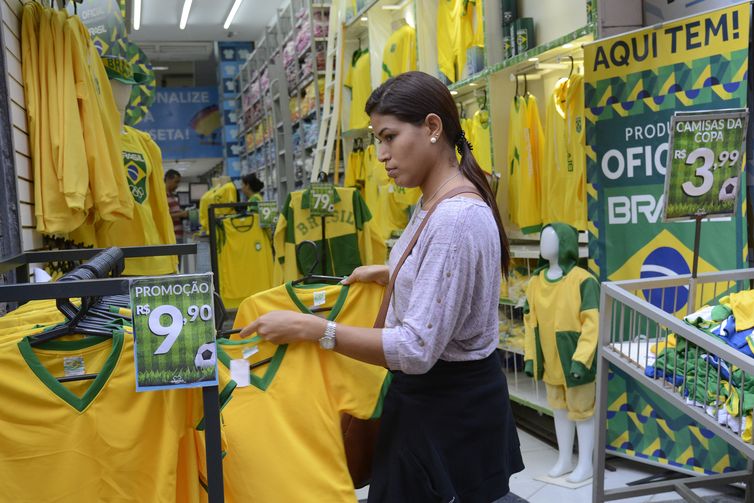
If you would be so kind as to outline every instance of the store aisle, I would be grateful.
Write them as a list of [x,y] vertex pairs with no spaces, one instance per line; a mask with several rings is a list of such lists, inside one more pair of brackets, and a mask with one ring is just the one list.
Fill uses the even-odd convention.
[[[551,503],[558,500],[564,500],[570,503],[591,503],[592,486],[588,485],[574,490],[551,485],[534,479],[545,474],[557,457],[557,449],[520,429],[518,430],[521,448],[526,469],[512,477],[510,485],[511,491],[531,503]],[[615,472],[606,471],[606,488],[615,488],[660,472],[663,470],[621,459],[612,459],[609,464],[617,468]],[[674,502],[683,500],[675,493],[665,493],[657,495],[621,500],[621,503]],[[718,503],[733,503],[744,499],[719,491],[705,489],[697,492],[701,496],[719,496],[721,499],[710,499]]]

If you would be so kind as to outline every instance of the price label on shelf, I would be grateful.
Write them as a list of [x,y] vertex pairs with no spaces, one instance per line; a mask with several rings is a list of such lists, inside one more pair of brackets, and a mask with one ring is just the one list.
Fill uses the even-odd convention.
[[679,112],[672,116],[664,194],[664,221],[680,220],[703,215],[723,216],[735,214],[741,192],[741,176],[744,157],[744,143],[746,136],[748,112],[745,108],[703,112]]
[[260,219],[260,226],[263,228],[270,228],[274,227],[276,218],[278,213],[277,202],[273,201],[258,202],[258,208]]
[[136,391],[142,391],[186,387],[196,387],[217,385],[217,374],[212,274],[204,274],[141,278],[133,280],[130,285],[134,338],[134,354],[136,370]]
[[334,214],[334,198],[335,190],[333,184],[321,183],[312,183],[310,190],[310,214],[313,216],[328,216]]

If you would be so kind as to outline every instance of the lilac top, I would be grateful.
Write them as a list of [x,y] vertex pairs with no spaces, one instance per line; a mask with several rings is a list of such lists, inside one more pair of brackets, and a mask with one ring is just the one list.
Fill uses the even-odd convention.
[[[439,204],[398,275],[382,335],[383,350],[389,368],[409,374],[422,374],[430,370],[438,360],[453,361],[479,360],[489,356],[498,344],[498,308],[501,274],[499,237],[492,211],[483,201],[461,196],[446,200]],[[410,222],[391,252],[389,262],[391,274],[426,213],[418,204]]]

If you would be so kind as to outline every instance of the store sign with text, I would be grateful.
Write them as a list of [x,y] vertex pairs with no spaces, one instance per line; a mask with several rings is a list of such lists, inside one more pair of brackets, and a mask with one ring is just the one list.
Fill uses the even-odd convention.
[[744,144],[747,128],[748,110],[712,111],[693,113],[676,112],[671,121],[670,143],[668,166],[665,179],[664,200],[664,211],[665,221],[684,219],[697,216],[733,216],[739,206],[740,184],[744,154]]
[[134,336],[134,357],[136,365],[136,390],[141,391],[186,387],[210,386],[218,384],[217,375],[212,274],[202,274],[143,278],[132,280],[130,289]]
[[223,153],[221,112],[218,105],[219,101],[217,87],[180,88],[158,88],[155,99],[146,117],[138,124],[137,128],[147,132],[160,147],[164,159],[223,158]]

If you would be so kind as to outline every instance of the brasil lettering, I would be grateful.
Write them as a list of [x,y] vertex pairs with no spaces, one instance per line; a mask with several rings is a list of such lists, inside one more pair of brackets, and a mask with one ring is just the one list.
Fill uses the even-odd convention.
[[[344,223],[350,225],[355,225],[354,215],[352,211],[341,210],[339,211],[335,211],[332,215],[325,217],[326,221],[326,225],[329,224]],[[300,234],[305,236],[307,234],[312,230],[320,228],[322,217],[310,216],[304,222],[296,223],[296,228]]]
[[671,55],[682,54],[698,49],[737,39],[741,36],[740,30],[739,9],[714,13],[705,19],[694,18],[685,22],[670,24],[652,31],[643,30],[635,34],[617,39],[608,44],[601,44],[597,46],[592,68],[594,72],[608,70],[615,67],[624,67],[651,59],[662,58],[669,49]]

